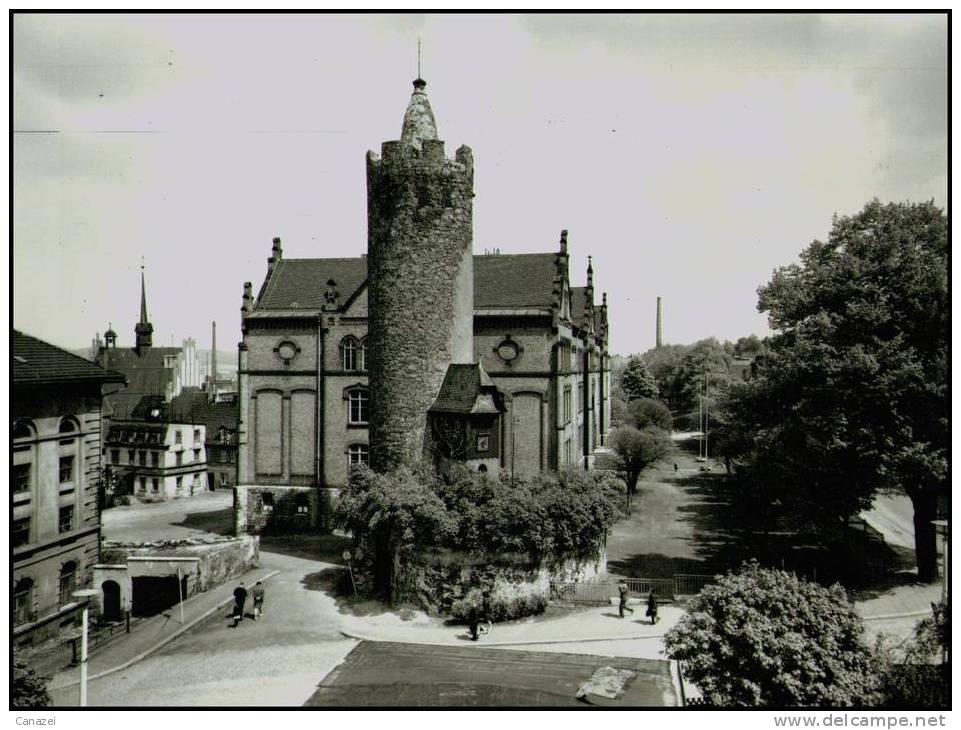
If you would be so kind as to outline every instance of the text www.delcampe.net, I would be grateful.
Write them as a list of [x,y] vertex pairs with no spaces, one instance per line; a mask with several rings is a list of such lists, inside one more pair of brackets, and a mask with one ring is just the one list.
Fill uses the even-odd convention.
[[898,728],[944,727],[946,716],[942,714],[936,715],[861,715],[844,713],[821,716],[775,715],[773,719],[776,727],[817,727],[840,728],[850,727],[863,728],[883,728],[887,730]]

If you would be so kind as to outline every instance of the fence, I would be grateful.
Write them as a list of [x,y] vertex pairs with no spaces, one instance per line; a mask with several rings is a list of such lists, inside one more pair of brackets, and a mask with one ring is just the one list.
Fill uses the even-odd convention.
[[[715,575],[676,574],[672,579],[626,578],[629,598],[645,599],[653,589],[656,599],[662,602],[675,602],[695,594],[715,580]],[[550,588],[550,600],[554,602],[593,605],[606,605],[619,596],[618,582],[611,579],[597,582],[552,582]]]

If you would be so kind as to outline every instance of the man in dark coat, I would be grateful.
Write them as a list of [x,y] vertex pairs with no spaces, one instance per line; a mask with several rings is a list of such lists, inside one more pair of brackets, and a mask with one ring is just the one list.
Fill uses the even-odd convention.
[[471,638],[474,642],[478,640],[479,612],[477,605],[472,602],[468,610],[468,625]]
[[657,613],[658,609],[657,601],[654,590],[652,589],[649,594],[647,601],[647,608],[646,615],[651,618],[651,624],[654,625],[658,619]]
[[233,626],[236,627],[243,618],[244,614],[244,608],[247,597],[247,592],[242,581],[241,581],[238,587],[234,590],[233,594],[235,602],[233,616],[234,622]]

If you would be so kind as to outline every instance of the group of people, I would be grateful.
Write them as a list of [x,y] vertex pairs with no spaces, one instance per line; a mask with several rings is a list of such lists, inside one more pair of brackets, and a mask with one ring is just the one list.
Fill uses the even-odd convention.
[[[618,584],[619,602],[619,612],[620,618],[624,618],[627,611],[633,615],[634,610],[628,606],[628,596],[629,590],[626,581],[622,579]],[[647,607],[646,614],[650,619],[652,626],[658,621],[658,605],[656,595],[652,588],[647,597]]]
[[[248,593],[242,580],[233,593],[234,599],[234,604],[232,616],[233,622],[233,627],[235,627],[242,621],[245,616],[244,611]],[[257,581],[255,587],[250,591],[253,602],[253,611],[252,618],[256,620],[262,615],[265,596],[265,592],[262,581]]]

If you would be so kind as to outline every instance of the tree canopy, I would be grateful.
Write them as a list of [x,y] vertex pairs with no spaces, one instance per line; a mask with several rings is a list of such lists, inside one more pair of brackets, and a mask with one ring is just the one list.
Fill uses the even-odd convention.
[[621,378],[622,387],[629,402],[641,398],[656,398],[658,394],[658,387],[653,377],[646,366],[642,358],[638,356],[630,358]]
[[767,313],[774,333],[754,377],[728,403],[728,422],[738,424],[728,432],[726,441],[747,478],[815,525],[834,525],[868,505],[880,489],[902,490],[913,500],[917,559],[921,580],[933,580],[937,577],[935,537],[931,521],[937,517],[937,497],[947,492],[949,421],[948,382],[949,343],[948,252],[946,216],[932,203],[883,205],[875,199],[854,216],[835,217],[827,242],[815,241],[801,254],[800,263],[776,269],[771,281],[759,289],[759,311]]
[[672,418],[671,413],[667,406],[659,401],[648,398],[640,398],[631,402],[627,408],[630,424],[639,429],[643,429],[649,426],[653,426],[665,431],[670,431],[672,427]]
[[648,426],[640,430],[629,425],[621,425],[614,434],[614,450],[622,460],[627,488],[627,505],[630,512],[631,500],[635,492],[639,476],[644,469],[666,456],[670,449],[670,438],[666,432],[655,426]]
[[757,563],[748,563],[738,572],[724,576],[696,596],[686,614],[664,637],[666,652],[671,659],[683,662],[684,673],[698,688],[707,704],[728,707],[803,707],[872,705],[878,700],[879,679],[873,656],[863,641],[863,624],[839,585],[828,589],[785,572],[760,568]]

